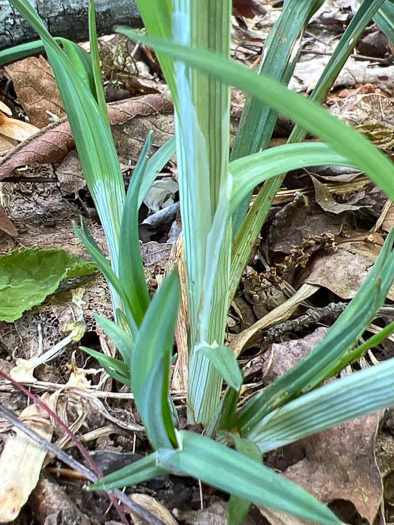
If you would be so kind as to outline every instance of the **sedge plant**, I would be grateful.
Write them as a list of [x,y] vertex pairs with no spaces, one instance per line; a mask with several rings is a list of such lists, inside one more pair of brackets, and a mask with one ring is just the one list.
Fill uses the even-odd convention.
[[[312,15],[322,6],[324,0],[287,0],[269,36],[258,72],[251,71],[230,59],[231,0],[136,0],[149,35],[119,27],[118,32],[155,49],[174,101],[176,136],[149,158],[152,137],[148,135],[126,194],[112,138],[101,84],[93,1],[88,12],[92,55],[79,52],[72,43],[54,40],[27,0],[9,0],[38,33],[42,44],[54,71],[76,143],[87,183],[95,202],[108,243],[110,261],[106,260],[83,222],[74,230],[110,283],[115,321],[96,316],[97,321],[119,350],[119,360],[86,348],[115,379],[130,387],[153,450],[147,457],[103,478],[89,489],[111,489],[132,485],[166,473],[192,476],[229,493],[228,522],[241,524],[252,502],[325,524],[342,523],[332,511],[300,487],[264,466],[262,454],[359,416],[394,404],[394,363],[392,359],[331,382],[323,383],[394,331],[393,324],[359,347],[357,342],[380,308],[394,279],[393,233],[389,234],[375,264],[358,293],[321,342],[300,363],[238,408],[244,375],[231,348],[225,345],[226,318],[229,306],[256,238],[286,171],[313,165],[337,165],[360,169],[390,197],[394,199],[394,169],[390,161],[363,136],[319,107],[364,29],[373,17],[390,38],[394,27],[388,0],[364,0],[341,40],[309,100],[286,89],[299,56],[302,35]],[[203,425],[203,434],[180,429],[170,394],[170,376],[175,330],[180,300],[180,285],[176,267],[166,278],[151,300],[146,283],[138,239],[138,209],[154,178],[176,150],[178,164],[187,294],[189,380],[187,397],[188,421]],[[229,152],[230,85],[245,91],[249,95],[230,159]],[[293,120],[296,126],[287,145],[267,149],[279,112]],[[3,63],[30,51],[18,48],[0,55]],[[260,183],[265,182],[252,208],[248,211],[251,192]],[[320,138],[322,142],[303,142],[307,130]]]

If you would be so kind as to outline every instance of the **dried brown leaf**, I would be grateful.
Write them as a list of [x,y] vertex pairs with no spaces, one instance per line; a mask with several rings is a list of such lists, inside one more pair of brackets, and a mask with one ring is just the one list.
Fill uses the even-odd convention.
[[[375,447],[376,435],[381,415],[379,413],[365,416],[334,428],[325,431],[297,443],[298,449],[302,449],[305,457],[286,469],[284,476],[304,488],[322,502],[327,504],[337,502],[336,508],[342,513],[346,513],[350,507],[342,502],[351,502],[363,519],[372,524],[378,512],[382,499],[382,479],[375,458]],[[290,521],[283,515],[264,508],[261,513],[267,517],[272,525],[280,525],[285,524],[299,525],[308,523],[295,517]],[[347,523],[354,523],[351,516],[341,515],[342,520]],[[285,448],[281,453],[282,462],[287,452]]]
[[[41,130],[24,143],[20,145],[12,151],[8,153],[0,163],[0,180],[7,176],[15,169],[21,166],[30,165],[37,163],[43,164],[61,162],[75,146],[68,121],[63,120],[59,122],[49,125],[48,128]],[[149,116],[157,113],[164,114],[172,113],[172,104],[169,98],[164,97],[160,95],[148,95],[140,98],[124,100],[108,106],[109,117],[112,125],[123,124],[134,119],[139,116]]]
[[310,175],[315,189],[315,197],[316,201],[320,206],[323,210],[336,215],[348,211],[355,211],[366,206],[358,206],[353,204],[347,203],[338,203],[334,198],[325,184],[322,183],[314,177]]
[[63,105],[52,70],[45,58],[41,57],[30,57],[20,61],[16,62],[5,67],[7,74],[11,77],[18,99],[32,124],[40,128],[44,127],[52,121],[51,114],[60,118],[65,115]]
[[374,263],[381,249],[381,244],[377,242],[380,236],[376,233],[375,236],[370,236],[360,240],[347,241],[340,244],[336,252],[322,255],[316,255],[307,269],[308,275],[301,278],[302,282],[310,284],[317,285],[327,288],[343,299],[352,299],[363,282]]
[[340,233],[342,224],[342,219],[337,216],[324,213],[314,204],[310,202],[304,195],[299,193],[295,195],[294,200],[281,209],[276,215],[270,230],[269,238],[271,248],[275,251],[280,251],[284,253],[290,254],[294,247],[301,246],[306,239],[329,233],[336,235]]
[[[36,486],[39,478],[43,462],[47,453],[45,449],[33,441],[20,430],[15,430],[15,434],[8,439],[0,458],[0,471],[2,475],[2,482],[0,486],[0,522],[8,522],[14,520],[18,515],[22,507],[26,502],[32,491]],[[20,417],[29,418],[26,424],[38,433],[41,437],[50,441],[52,436],[52,427],[47,419],[47,414],[39,405],[34,404],[27,407],[22,413]],[[41,398],[51,406],[55,402],[55,398],[45,393]]]
[[18,236],[18,232],[12,221],[8,218],[4,209],[0,204],[0,230],[4,232],[13,237],[17,237]]

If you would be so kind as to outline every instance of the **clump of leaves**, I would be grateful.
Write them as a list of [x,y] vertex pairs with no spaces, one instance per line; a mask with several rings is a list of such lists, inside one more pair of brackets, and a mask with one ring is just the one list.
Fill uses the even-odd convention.
[[[149,37],[122,27],[118,31],[155,49],[174,99],[179,177],[189,319],[188,344],[189,359],[188,420],[203,424],[205,436],[179,429],[170,397],[169,380],[173,341],[181,290],[176,269],[167,277],[151,302],[146,286],[137,233],[138,208],[160,165],[174,149],[172,143],[148,161],[151,137],[146,142],[126,195],[111,135],[101,84],[93,6],[90,2],[91,59],[83,70],[80,59],[57,45],[27,0],[10,0],[41,36],[59,85],[89,187],[96,204],[109,245],[111,265],[105,259],[84,225],[76,231],[110,284],[116,320],[96,319],[115,343],[123,359],[112,359],[90,350],[113,377],[130,386],[154,452],[142,460],[104,478],[90,489],[109,489],[138,483],[167,472],[195,477],[231,494],[228,523],[241,523],[252,501],[320,523],[341,523],[334,513],[301,488],[262,465],[262,453],[355,417],[394,404],[393,359],[322,386],[323,382],[366,351],[367,346],[355,348],[357,341],[383,303],[394,278],[393,234],[389,235],[369,276],[352,302],[324,338],[302,362],[237,409],[243,376],[233,352],[224,345],[227,309],[274,196],[288,170],[311,165],[337,165],[355,167],[363,171],[393,199],[394,195],[394,170],[392,164],[367,139],[319,107],[368,22],[376,15],[387,33],[392,34],[393,23],[383,0],[364,0],[308,100],[286,89],[299,55],[301,36],[310,18],[322,4],[323,0],[290,0],[285,2],[281,16],[269,35],[259,73],[253,72],[229,59],[231,1],[190,0],[137,0]],[[229,84],[249,93],[230,163],[229,157]],[[286,145],[266,150],[279,112],[298,123]],[[246,214],[252,189],[266,180],[251,210]],[[307,130],[322,139],[324,143],[302,143]]]

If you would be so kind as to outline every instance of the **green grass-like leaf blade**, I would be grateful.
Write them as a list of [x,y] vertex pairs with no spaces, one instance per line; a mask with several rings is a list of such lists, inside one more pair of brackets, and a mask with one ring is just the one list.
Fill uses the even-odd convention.
[[309,435],[383,408],[387,408],[394,405],[394,358],[380,364],[349,375],[332,382],[304,395],[269,414],[248,434],[248,438],[256,442],[262,452],[266,452],[303,438]]
[[211,345],[201,343],[195,348],[195,352],[204,354],[213,365],[230,387],[238,391],[241,388],[243,380],[243,375],[238,365],[237,360],[231,348],[223,346]]
[[343,122],[332,116],[325,110],[311,101],[294,92],[290,91],[276,81],[264,75],[260,75],[230,60],[226,60],[222,56],[200,49],[192,49],[157,38],[148,38],[127,28],[118,28],[118,32],[144,43],[174,58],[182,61],[216,79],[243,90],[276,109],[330,144],[334,150],[345,156],[367,175],[392,198],[394,198],[394,169],[390,161],[366,139]]
[[179,450],[161,450],[157,452],[158,465],[181,475],[189,475],[224,491],[255,503],[273,508],[309,519],[317,523],[334,525],[342,523],[331,511],[302,488],[267,468],[260,463],[245,456],[204,436],[186,431],[180,431],[177,435],[180,446]]
[[288,144],[272,148],[231,162],[229,166],[229,170],[233,177],[233,183],[231,203],[231,212],[254,187],[264,181],[288,171],[309,166],[336,165],[347,167],[354,168],[355,164],[346,157],[338,153],[329,145],[322,143],[312,143]]
[[168,471],[158,466],[157,467],[156,453],[153,453],[136,462],[106,476],[101,479],[87,489],[90,490],[111,490],[115,488],[121,488],[134,485],[148,480],[152,478],[164,475],[168,473]]
[[[155,295],[145,315],[136,338],[131,360],[131,379],[132,389],[137,407],[140,413],[148,435],[152,440],[153,446],[157,448],[161,446],[168,447],[174,446],[176,442],[173,424],[168,423],[171,419],[168,398],[169,370],[174,340],[175,329],[180,297],[180,286],[177,271],[173,270],[166,278]],[[158,432],[158,428],[166,429],[166,433]],[[157,380],[159,384],[152,383],[153,380]],[[157,367],[160,361],[162,368]]]

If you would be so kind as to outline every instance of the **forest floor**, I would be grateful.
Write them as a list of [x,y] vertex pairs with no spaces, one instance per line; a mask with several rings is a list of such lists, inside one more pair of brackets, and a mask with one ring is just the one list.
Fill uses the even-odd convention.
[[[277,378],[310,352],[351,300],[373,264],[394,221],[394,209],[383,192],[372,185],[362,173],[352,170],[327,167],[289,173],[271,209],[228,315],[227,342],[240,350],[245,376],[245,395],[250,396]],[[57,290],[13,322],[0,321],[0,369],[43,399],[80,438],[104,474],[118,469],[148,453],[150,448],[128,389],[117,384],[92,358],[79,349],[80,344],[114,356],[115,349],[92,315],[113,316],[108,285],[99,273],[63,282]],[[106,252],[104,235],[87,188],[51,68],[43,56],[24,59],[0,69],[0,241],[0,259],[16,250],[33,248],[64,250],[73,256],[88,256],[74,234],[71,223],[83,216],[100,247]],[[353,421],[268,454],[264,462],[326,503],[347,523],[377,525],[394,523],[394,413],[382,411]],[[125,179],[128,183],[148,131],[152,129],[155,150],[174,134],[173,107],[154,55],[114,34],[100,39],[102,68],[113,134]],[[325,101],[329,111],[362,130],[389,156],[394,154],[394,51],[376,25],[371,23]],[[17,471],[21,484],[31,485],[28,502],[15,512],[14,524],[116,524],[120,518],[106,496],[82,490],[86,481],[56,460],[27,454],[15,446],[13,467],[0,473],[5,484]],[[150,288],[153,293],[166,274],[181,228],[176,162],[172,159],[147,193],[140,215],[141,247]],[[153,511],[158,508],[165,523],[225,524],[226,495],[187,478],[165,476],[126,490],[132,499]],[[304,36],[301,59],[290,83],[292,90],[309,94],[359,4],[352,0],[327,1],[313,19]],[[281,2],[265,2],[266,15],[234,12],[232,57],[256,68],[268,33],[280,13]],[[45,416],[14,384],[0,379],[0,405],[32,425]],[[246,524],[299,525],[306,521],[253,506]],[[390,337],[367,354],[357,366],[366,367],[394,356],[394,337]],[[45,438],[81,459],[70,440],[47,420]],[[394,291],[390,292],[385,310],[368,330],[374,334],[394,319]],[[173,377],[174,400],[181,416],[185,409],[185,385],[180,372]],[[232,130],[235,135],[245,98],[243,94],[232,91]],[[293,124],[280,116],[271,144],[285,143]],[[83,319],[87,329],[79,342],[68,341],[67,325]],[[0,418],[0,451],[14,434],[10,423]],[[59,344],[59,352],[35,368],[28,364]],[[305,293],[290,312],[285,304],[302,286]],[[34,128],[13,126],[9,119],[27,119]],[[37,484],[29,479],[36,466],[42,474]]]

